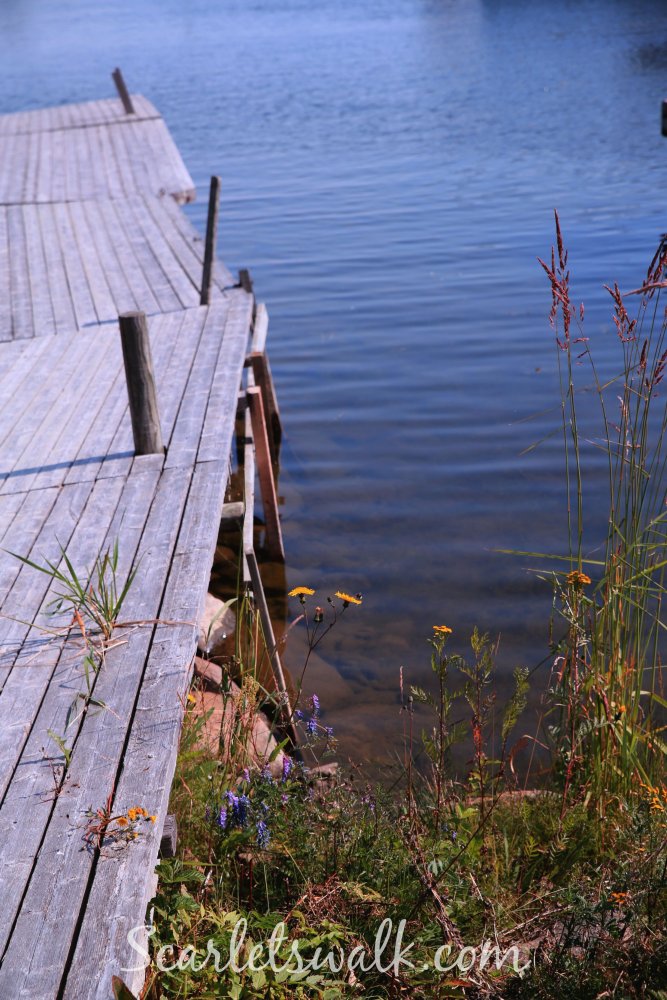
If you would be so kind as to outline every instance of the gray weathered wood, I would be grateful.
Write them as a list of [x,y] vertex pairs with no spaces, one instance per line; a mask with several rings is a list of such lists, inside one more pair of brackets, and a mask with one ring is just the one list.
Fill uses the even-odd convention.
[[[25,112],[16,112],[0,115],[0,136],[9,137],[24,133],[49,131],[90,127],[94,125],[108,124],[126,121],[127,117],[124,110],[119,107],[117,98],[106,99],[63,106],[59,108],[38,109]],[[159,119],[159,113],[149,100],[141,95],[133,94],[131,98],[134,108],[133,119]]]
[[[130,641],[109,651],[104,670],[100,671],[95,691],[108,710],[86,715],[63,789],[55,800],[52,814],[0,970],[0,995],[47,997],[56,996],[76,928],[75,920],[63,926],[63,914],[79,912],[92,870],[93,856],[80,848],[92,795],[95,809],[104,803],[116,782],[131,715],[142,677],[142,666],[150,645],[153,627],[135,630]],[[142,579],[140,586],[129,591],[125,611],[131,620],[156,619],[190,482],[181,469],[163,473],[139,548]],[[26,950],[26,940],[31,940],[31,948]],[[148,790],[143,788],[144,802]]]
[[215,460],[229,455],[231,450],[231,439],[229,432],[233,425],[238,393],[247,345],[250,317],[251,299],[243,293],[236,292],[231,294],[220,346],[210,389],[198,452],[198,461]]
[[[221,507],[227,475],[226,462],[216,462],[197,465],[160,614],[163,621],[192,621],[192,625],[159,625],[154,637],[124,759],[125,764],[115,792],[115,806],[121,810],[143,798],[147,807],[161,818],[166,812],[176,759],[177,739],[182,719],[182,706],[188,689],[196,642],[196,620],[208,582],[217,533],[212,528]],[[146,826],[145,834],[121,857],[100,856],[63,1000],[77,999],[95,969],[97,990],[90,996],[106,998],[111,974],[119,967],[132,967],[134,954],[127,941],[127,931],[138,923],[136,913],[144,913],[152,888],[150,879],[159,846],[159,826]],[[99,936],[99,922],[103,913],[110,932],[102,943]],[[137,990],[141,980],[136,976],[128,984]],[[145,799],[150,788],[150,801]]]
[[[58,683],[49,685],[17,767],[14,778],[0,810],[0,855],[12,892],[12,901],[0,918],[0,942],[4,942],[19,905],[30,868],[28,862],[36,854],[53,809],[53,797],[63,774],[54,774],[51,764],[64,761],[58,748],[47,740],[47,747],[42,745],[49,730],[66,735],[68,744],[75,746],[77,735],[86,717],[82,711],[65,730],[67,714],[76,691],[84,687],[81,675],[81,657],[76,655],[77,641],[69,639],[67,643],[50,644],[47,650],[53,666],[57,665]],[[130,569],[154,495],[160,469],[155,467],[143,469],[124,484],[121,480],[110,480],[98,484],[88,500],[83,527],[80,521],[73,538],[72,559],[90,562],[96,554],[119,542],[119,581],[126,577]],[[37,664],[26,661],[21,667],[21,675],[31,684],[39,683],[39,672],[45,672],[48,665],[42,656]],[[122,486],[123,492],[115,510],[102,502],[105,495],[115,500]],[[110,526],[107,519],[113,514]]]
[[254,316],[252,335],[252,352],[261,353],[265,352],[268,332],[269,317],[267,308],[264,303],[257,303]]
[[120,330],[135,448],[136,455],[160,453],[164,451],[161,432],[154,373],[146,317],[144,313],[138,312],[123,313],[119,318]]
[[200,300],[200,305],[208,305],[210,301],[212,274],[216,250],[220,193],[220,178],[215,175],[211,177],[210,185],[206,234]]
[[[191,198],[191,180],[160,116],[144,98],[134,97],[135,116],[126,115],[115,100],[0,117],[0,401],[0,568],[0,876],[8,903],[0,914],[0,995],[28,999],[108,997],[110,977],[128,959],[126,929],[141,922],[154,885],[153,872],[173,774],[200,610],[208,585],[226,487],[236,407],[251,328],[253,296],[235,285],[225,266],[211,260],[210,307],[198,307],[204,243],[174,202]],[[89,690],[98,704],[83,705],[82,643],[69,618],[53,621],[47,607],[59,584],[2,550],[15,550],[42,565],[61,562],[64,547],[84,578],[94,559],[118,538],[121,580],[136,558],[139,570],[122,612],[134,625],[122,626]],[[117,317],[128,310],[154,313],[143,348],[151,347],[163,433],[170,452],[135,456]],[[159,817],[121,855],[82,851],[87,809],[102,806],[111,792],[115,809],[143,803]],[[63,756],[47,731],[66,734],[72,753],[65,777]],[[254,458],[250,444],[249,468],[254,485]],[[100,919],[109,932],[100,938]]]
[[25,132],[14,135],[10,149],[13,168],[4,172],[0,189],[0,204],[22,204],[91,199],[104,196],[125,197],[140,192],[160,196],[165,192],[180,204],[194,198],[194,184],[162,119],[158,117],[138,120],[129,117],[123,121],[96,124],[83,128]]
[[236,501],[234,502],[228,502],[223,505],[221,516],[221,522],[226,523],[237,523],[243,520],[245,509],[245,504],[241,501]]
[[175,814],[167,814],[164,821],[160,842],[159,854],[160,858],[172,858],[176,856],[178,833],[177,821]]

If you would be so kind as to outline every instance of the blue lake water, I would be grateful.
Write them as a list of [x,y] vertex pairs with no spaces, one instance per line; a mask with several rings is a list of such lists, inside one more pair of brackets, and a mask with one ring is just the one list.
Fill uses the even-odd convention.
[[[562,459],[557,435],[524,455],[526,448],[558,427],[556,353],[548,321],[550,291],[535,258],[549,253],[557,207],[570,251],[574,295],[586,302],[586,333],[603,368],[613,369],[617,349],[604,282],[636,287],[666,226],[667,141],[660,136],[660,100],[667,95],[667,5],[658,2],[507,0],[322,0],[318,3],[223,0],[117,0],[112,4],[63,0],[5,0],[0,8],[0,112],[113,95],[109,72],[119,64],[132,90],[146,93],[163,113],[197,185],[201,199],[187,211],[203,230],[208,176],[218,172],[224,180],[219,250],[231,268],[250,266],[258,295],[269,306],[271,358],[285,429],[280,486],[290,585],[307,584],[325,595],[339,588],[364,594],[363,609],[350,611],[321,648],[310,677],[346,750],[370,757],[385,754],[401,725],[398,712],[398,668],[415,684],[428,682],[428,636],[435,622],[454,628],[453,645],[462,649],[473,624],[501,636],[499,663],[503,679],[516,663],[536,664],[546,655],[550,589],[527,571],[539,561],[499,555],[495,549],[566,550]],[[587,518],[599,532],[605,513],[598,454],[591,446]],[[534,674],[536,692],[546,676],[546,666]]]

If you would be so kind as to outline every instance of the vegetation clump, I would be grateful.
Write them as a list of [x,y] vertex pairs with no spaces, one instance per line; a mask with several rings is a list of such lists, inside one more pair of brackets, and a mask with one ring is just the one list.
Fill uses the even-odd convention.
[[[180,857],[160,863],[160,885],[151,910],[151,957],[145,996],[259,998],[493,998],[528,1000],[665,997],[667,986],[667,811],[663,615],[667,490],[664,444],[667,418],[659,390],[667,364],[666,323],[659,296],[667,283],[667,245],[661,245],[641,286],[630,294],[640,297],[638,317],[631,320],[618,287],[611,289],[622,362],[620,373],[603,382],[581,328],[584,310],[572,305],[567,257],[557,219],[556,246],[544,268],[549,277],[559,365],[567,498],[568,551],[550,557],[543,574],[554,588],[550,679],[543,695],[540,728],[528,735],[520,725],[528,691],[529,671],[517,668],[511,698],[499,707],[494,682],[497,643],[476,629],[466,652],[450,625],[436,624],[428,640],[433,682],[421,689],[400,683],[402,746],[381,780],[371,782],[355,764],[324,780],[315,759],[332,752],[335,737],[317,696],[293,711],[303,742],[297,750],[281,742],[282,771],[249,766],[239,727],[215,755],[196,739],[203,720],[188,709],[172,802],[181,830]],[[604,539],[588,539],[577,383],[586,361],[602,414],[609,492],[608,534]],[[340,619],[334,600],[355,612],[362,599],[340,590],[323,608],[308,609],[314,590],[297,586],[290,595],[297,598],[310,652]],[[255,709],[267,698],[252,669],[241,670],[241,683]],[[466,767],[453,764],[456,747],[465,750]]]

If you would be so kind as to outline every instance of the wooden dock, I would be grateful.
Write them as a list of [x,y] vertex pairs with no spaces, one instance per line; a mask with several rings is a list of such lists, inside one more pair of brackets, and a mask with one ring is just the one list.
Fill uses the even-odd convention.
[[[193,184],[161,117],[147,99],[132,95],[133,115],[116,99],[0,117],[0,527],[0,893],[0,997],[15,1000],[110,998],[114,973],[137,992],[144,976],[127,932],[143,924],[166,813],[196,641],[196,625],[207,589],[228,479],[234,422],[256,315],[262,318],[262,355],[266,313],[220,263],[214,266],[210,306],[199,306],[204,244],[176,205],[194,197]],[[71,613],[54,617],[49,605],[60,588],[54,580],[20,559],[63,567],[63,551],[84,580],[98,558],[118,544],[120,581],[137,572],[92,687],[84,667],[85,637]],[[164,453],[135,456],[118,320],[129,309],[147,313]],[[86,839],[91,813],[107,807],[115,816],[139,805],[158,821],[142,823],[136,840],[105,844]]]

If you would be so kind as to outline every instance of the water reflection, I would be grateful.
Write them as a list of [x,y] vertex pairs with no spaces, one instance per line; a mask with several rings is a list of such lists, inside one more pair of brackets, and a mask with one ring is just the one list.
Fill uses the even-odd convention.
[[[253,3],[167,0],[101,5],[55,0],[47,5],[3,4],[0,13],[0,108],[4,110],[113,93],[108,73],[119,63],[132,88],[146,92],[163,112],[202,193],[212,172],[224,177],[219,248],[231,267],[249,266],[271,316],[269,346],[286,434],[280,473],[289,585],[307,584],[326,594],[342,588],[365,593],[364,608],[331,638],[309,678],[348,750],[373,756],[388,749],[399,726],[398,668],[418,684],[429,681],[427,637],[434,622],[449,623],[461,648],[474,624],[501,636],[500,664],[504,679],[516,663],[537,664],[545,653],[550,594],[529,571],[537,561],[498,555],[495,549],[561,550],[565,547],[562,466],[557,436],[555,352],[548,324],[549,292],[535,258],[548,252],[557,205],[569,245],[575,296],[587,302],[586,328],[603,369],[614,370],[614,342],[603,281],[635,287],[666,224],[662,192],[667,156],[659,121],[667,11],[663,3],[435,2],[404,0]],[[592,446],[587,511],[595,543],[605,516],[599,456]],[[203,230],[204,201],[188,210]],[[294,661],[302,655],[294,632]]]

